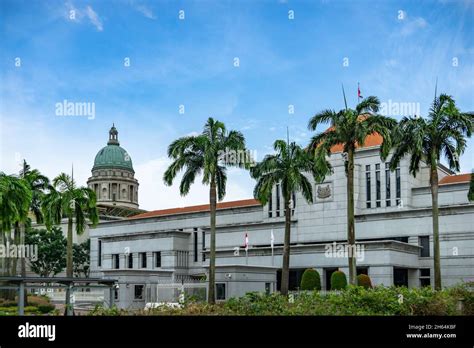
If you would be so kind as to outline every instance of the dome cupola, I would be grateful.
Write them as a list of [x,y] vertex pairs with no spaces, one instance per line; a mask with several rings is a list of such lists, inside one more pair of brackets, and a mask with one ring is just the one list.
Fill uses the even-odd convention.
[[97,169],[121,169],[128,170],[134,172],[131,158],[125,149],[121,147],[118,138],[118,132],[114,125],[113,125],[109,132],[109,139],[106,146],[99,151],[96,156],[94,162],[93,171]]

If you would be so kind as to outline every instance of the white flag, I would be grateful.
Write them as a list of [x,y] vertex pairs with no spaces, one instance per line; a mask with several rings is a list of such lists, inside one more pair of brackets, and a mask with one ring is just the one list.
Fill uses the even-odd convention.
[[274,239],[273,228],[271,231],[271,247],[273,250],[274,244]]
[[245,237],[245,251],[248,251],[249,242],[248,235],[246,232]]

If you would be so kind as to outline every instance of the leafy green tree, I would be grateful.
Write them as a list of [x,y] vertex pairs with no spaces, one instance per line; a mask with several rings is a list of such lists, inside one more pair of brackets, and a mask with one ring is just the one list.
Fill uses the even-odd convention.
[[274,147],[276,154],[268,155],[251,169],[251,176],[257,180],[254,190],[254,195],[261,203],[265,205],[271,197],[273,187],[278,184],[281,184],[281,190],[284,202],[285,212],[285,227],[282,270],[281,285],[281,294],[288,295],[289,279],[290,249],[292,197],[294,193],[300,192],[305,200],[311,204],[313,201],[313,195],[312,184],[308,179],[307,175],[311,176],[317,181],[322,181],[330,169],[329,163],[323,159],[315,162],[311,155],[294,142],[289,144],[283,140],[275,140]]
[[[45,191],[49,186],[49,179],[43,175],[36,169],[31,169],[30,165],[27,164],[26,160],[23,160],[22,170],[20,172],[19,178],[25,182],[30,189],[32,193],[29,210],[35,217],[36,223],[43,223],[43,215],[41,209],[41,202],[45,195]],[[16,227],[19,227],[20,243],[24,245],[25,235],[27,228],[24,222]],[[21,258],[21,275],[26,277],[26,262],[25,258]]]
[[430,183],[432,202],[432,222],[433,228],[434,270],[435,289],[440,290],[442,286],[441,279],[439,235],[439,222],[438,189],[439,185],[438,168],[442,156],[446,159],[450,170],[459,171],[459,158],[466,148],[466,139],[472,135],[474,120],[474,113],[462,113],[457,107],[453,98],[443,93],[439,97],[435,97],[427,118],[417,117],[404,117],[393,131],[394,152],[389,166],[394,171],[402,158],[409,155],[409,171],[415,177],[423,161],[428,165],[430,173]]
[[[0,236],[5,248],[7,243],[11,244],[12,240],[11,236],[12,228],[14,231],[14,241],[17,245],[19,241],[19,231],[16,227],[26,222],[28,218],[28,213],[32,195],[31,190],[25,182],[17,177],[0,172]],[[17,259],[2,258],[2,272],[5,276],[12,275],[16,275],[17,267]],[[8,299],[14,299],[14,292],[10,291],[3,291],[3,296]]]
[[38,248],[37,260],[30,260],[30,266],[31,270],[42,277],[49,277],[54,276],[64,270],[66,266],[66,249],[67,241],[61,229],[55,226],[49,231],[45,229],[30,229],[26,235],[26,243],[29,245],[36,245]]
[[90,269],[90,239],[87,240],[80,244],[74,244],[73,249],[73,269],[75,277],[89,277]]
[[75,232],[80,236],[84,231],[88,220],[94,227],[98,222],[98,211],[96,205],[96,195],[94,191],[85,187],[77,187],[73,179],[65,173],[62,173],[53,180],[53,185],[50,189],[49,193],[44,197],[42,204],[42,209],[46,225],[49,231],[53,225],[59,225],[63,217],[66,217],[68,222],[67,243],[67,264],[66,269],[67,277],[73,277],[73,224],[75,227]]
[[182,196],[188,195],[191,185],[194,183],[196,176],[203,175],[202,183],[210,186],[210,247],[209,282],[208,299],[209,303],[215,303],[215,253],[216,215],[217,197],[220,201],[225,197],[227,176],[226,166],[248,167],[248,163],[240,161],[233,161],[225,155],[231,151],[245,151],[245,138],[240,132],[234,130],[228,131],[222,122],[209,118],[205,124],[203,132],[196,136],[186,136],[173,141],[168,148],[168,155],[173,161],[164,174],[164,181],[166,185],[171,186],[178,173],[184,170],[179,189]]
[[[313,150],[315,157],[325,158],[331,156],[333,146],[342,145],[347,181],[347,235],[348,243],[353,250],[355,250],[355,239],[354,196],[354,177],[355,151],[358,146],[363,146],[367,137],[374,134],[378,134],[382,137],[383,141],[381,148],[381,153],[388,153],[390,149],[390,141],[391,131],[396,124],[395,120],[391,118],[375,114],[378,112],[380,105],[379,99],[374,96],[369,96],[361,101],[354,109],[346,108],[337,112],[328,109],[322,111],[311,118],[308,125],[309,129],[315,131],[318,125],[329,123],[331,127],[324,132],[319,133],[312,137],[309,148]],[[349,253],[348,261],[349,267],[349,279],[351,284],[356,284],[356,259],[352,253]]]

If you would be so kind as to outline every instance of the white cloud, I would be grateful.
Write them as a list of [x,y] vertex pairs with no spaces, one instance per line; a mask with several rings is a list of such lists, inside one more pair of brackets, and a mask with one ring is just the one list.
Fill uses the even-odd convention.
[[422,17],[418,17],[411,20],[409,19],[405,20],[400,32],[401,36],[406,36],[410,35],[420,29],[421,29],[425,28],[428,24],[426,20]]
[[153,13],[151,9],[150,9],[144,5],[138,5],[134,7],[136,10],[142,14],[147,18],[152,19],[156,19],[156,17]]
[[397,66],[398,63],[396,59],[389,59],[384,61],[385,65],[385,66],[390,68],[393,67]]
[[90,21],[96,28],[98,31],[102,31],[103,30],[103,26],[101,20],[96,12],[89,6],[87,6],[86,10],[86,14]]
[[103,31],[103,24],[101,19],[99,15],[96,13],[92,7],[88,5],[85,9],[80,9],[76,7],[70,2],[66,2],[66,6],[67,10],[65,14],[65,18],[69,21],[75,22],[77,23],[81,23],[83,18],[87,18],[90,23],[95,26],[98,31]]
[[[209,203],[209,187],[201,183],[202,177],[197,177],[188,194],[184,197],[180,195],[179,190],[181,175],[178,175],[175,179],[172,186],[166,186],[163,181],[163,175],[170,163],[169,159],[165,157],[160,157],[135,166],[135,177],[139,182],[139,200],[140,208],[148,210],[153,210],[187,206]],[[234,169],[229,169],[227,182],[226,195],[224,201],[228,201],[252,198],[253,182],[246,171]]]

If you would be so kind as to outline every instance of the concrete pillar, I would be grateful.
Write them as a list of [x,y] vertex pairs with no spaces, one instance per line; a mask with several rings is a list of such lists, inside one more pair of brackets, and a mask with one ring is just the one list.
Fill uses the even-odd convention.
[[109,289],[110,297],[109,304],[109,308],[112,308],[114,306],[115,294],[115,285],[112,285]]
[[20,282],[19,286],[18,299],[18,315],[23,316],[24,314],[24,301],[25,287],[24,282]]
[[66,297],[65,301],[66,309],[66,315],[68,316],[72,316],[73,314],[73,303],[71,303],[71,297],[73,294],[73,288],[72,284],[68,284],[66,290]]

